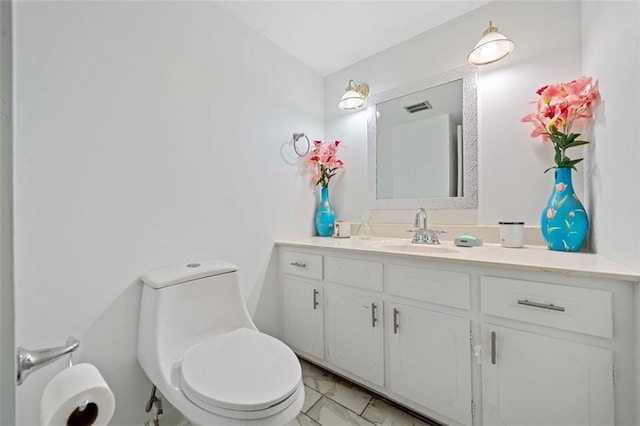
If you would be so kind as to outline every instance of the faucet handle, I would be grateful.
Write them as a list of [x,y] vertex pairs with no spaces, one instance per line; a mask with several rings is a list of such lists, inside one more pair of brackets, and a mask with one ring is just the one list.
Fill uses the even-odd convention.
[[422,244],[427,243],[429,239],[429,236],[428,231],[420,227],[407,231],[414,233],[413,238],[411,242],[413,243],[417,243]]
[[440,244],[439,237],[439,235],[446,234],[446,231],[440,230],[434,230],[430,229],[428,230],[427,231],[427,239],[433,244]]

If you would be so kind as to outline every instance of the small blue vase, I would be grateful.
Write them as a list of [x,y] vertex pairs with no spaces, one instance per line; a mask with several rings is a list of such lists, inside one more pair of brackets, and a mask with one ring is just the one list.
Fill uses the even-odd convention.
[[588,217],[584,208],[574,191],[572,183],[572,168],[556,168],[555,173],[555,181],[553,190],[541,217],[541,231],[549,249],[558,251],[579,252],[586,238],[589,225]]
[[328,188],[321,188],[321,201],[317,208],[315,219],[315,225],[318,235],[323,237],[332,236],[334,231],[335,215],[329,199],[329,193]]

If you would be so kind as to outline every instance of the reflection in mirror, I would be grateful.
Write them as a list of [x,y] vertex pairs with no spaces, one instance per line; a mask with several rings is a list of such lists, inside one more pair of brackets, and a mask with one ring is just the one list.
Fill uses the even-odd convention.
[[451,197],[462,196],[462,181],[457,173],[462,174],[462,167],[458,167],[458,152],[462,153],[462,78],[451,82],[377,104],[377,170],[378,184],[376,190],[378,199]]
[[370,192],[372,196],[372,207],[394,209],[424,207],[430,209],[476,208],[477,204],[477,167],[476,128],[477,104],[475,67],[465,66],[434,77],[371,97],[368,120],[369,168]]

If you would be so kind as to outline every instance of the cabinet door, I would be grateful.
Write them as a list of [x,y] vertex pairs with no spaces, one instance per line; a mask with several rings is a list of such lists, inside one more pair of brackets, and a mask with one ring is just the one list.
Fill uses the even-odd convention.
[[471,368],[470,321],[450,315],[437,313],[426,310],[398,304],[393,304],[391,310],[393,317],[390,322],[390,386],[392,391],[404,397],[449,417],[463,424],[471,424]]
[[283,325],[284,341],[294,347],[320,359],[324,359],[324,345],[323,286],[315,285],[296,279],[285,277],[283,281]]
[[482,324],[483,425],[614,425],[612,354],[609,350],[487,324]]
[[328,293],[327,310],[327,355],[330,362],[360,377],[380,386],[384,386],[384,371],[383,358],[384,354],[383,339],[383,303],[381,299],[346,290],[331,288]]

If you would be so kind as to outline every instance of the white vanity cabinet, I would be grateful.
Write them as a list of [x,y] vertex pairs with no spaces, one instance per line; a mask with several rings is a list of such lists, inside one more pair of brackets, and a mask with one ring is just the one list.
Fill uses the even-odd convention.
[[[614,425],[613,350],[571,341],[579,338],[580,334],[572,334],[562,340],[512,328],[523,328],[522,324],[512,323],[509,328],[487,323],[482,323],[482,368],[483,424],[554,425]],[[521,322],[611,339],[613,335],[611,291],[560,285],[501,277],[481,276],[481,311],[487,315],[513,319]]]
[[484,323],[482,329],[482,375],[483,425],[614,425],[613,355],[610,350]]
[[384,386],[384,365],[383,361],[384,351],[384,335],[383,331],[384,323],[384,305],[381,298],[372,296],[356,291],[334,287],[329,289],[327,301],[327,325],[326,332],[327,360],[333,364],[350,372],[363,379],[381,386]]
[[471,379],[470,320],[397,303],[391,305],[393,316],[390,333],[390,390],[416,403],[430,408],[464,424],[471,424]]
[[[390,349],[389,356],[390,378],[389,386],[391,391],[422,406],[426,406],[463,424],[471,424],[471,404],[472,398],[471,375],[471,322],[468,318],[434,311],[432,307],[437,305],[461,309],[458,313],[464,316],[470,308],[470,277],[468,273],[403,264],[390,260],[386,267],[386,279],[392,299],[390,311],[393,317],[389,323]],[[408,305],[406,301],[411,301],[420,307]]]
[[363,379],[380,386],[384,386],[384,303],[381,297],[383,286],[383,263],[369,260],[331,256],[325,256],[325,277],[327,292],[326,319],[326,339],[327,361]]
[[314,356],[320,359],[324,359],[324,289],[322,281],[322,256],[288,251],[282,251],[281,256],[283,323],[283,337],[286,343],[303,352]]
[[[508,250],[493,246],[460,250],[460,258],[467,252],[471,260],[384,252],[372,243],[340,241],[319,238],[315,244],[280,244],[280,276],[283,314],[282,339],[302,356],[400,404],[447,425],[640,425],[639,395],[636,326],[640,321],[635,302],[640,299],[636,276],[599,273],[598,266],[588,273],[590,262],[603,262],[599,257],[531,249]],[[532,255],[562,264],[554,269],[518,265]],[[576,266],[566,267],[577,259]]]

